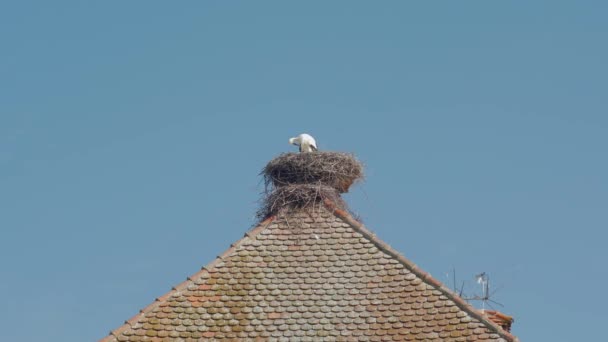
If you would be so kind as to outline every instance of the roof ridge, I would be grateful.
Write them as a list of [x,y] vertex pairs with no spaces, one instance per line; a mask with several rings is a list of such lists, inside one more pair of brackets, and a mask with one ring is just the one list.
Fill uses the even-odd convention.
[[133,327],[134,323],[147,313],[155,309],[159,305],[174,294],[180,292],[193,282],[195,278],[199,277],[213,269],[217,263],[221,261],[227,256],[234,252],[238,246],[256,236],[264,230],[275,220],[276,216],[270,216],[262,221],[253,228],[247,231],[242,238],[231,244],[229,248],[219,255],[209,263],[204,266],[198,271],[192,275],[188,276],[186,280],[175,286],[168,292],[157,298],[150,304],[142,309],[132,317],[124,322],[120,327],[110,331],[108,335],[100,340],[98,342],[110,342],[126,330]]
[[401,263],[410,271],[416,275],[424,282],[433,286],[450,300],[463,310],[493,330],[499,335],[508,341],[515,342],[520,341],[517,337],[504,330],[497,324],[492,321],[442,283],[436,279],[429,273],[421,269],[415,264],[379,238],[374,233],[369,230],[360,222],[355,219],[346,211],[341,209],[331,201],[326,199],[323,202],[325,206],[331,212],[369,240],[381,250],[394,258]]

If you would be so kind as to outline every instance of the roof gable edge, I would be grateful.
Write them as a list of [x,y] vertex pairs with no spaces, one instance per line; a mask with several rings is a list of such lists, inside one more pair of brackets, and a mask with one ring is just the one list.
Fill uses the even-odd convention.
[[150,304],[139,311],[136,315],[125,321],[123,325],[109,332],[109,334],[98,341],[101,342],[108,342],[113,341],[126,330],[130,328],[141,318],[147,313],[155,309],[156,307],[176,293],[181,291],[193,282],[193,280],[205,273],[214,268],[216,264],[235,251],[238,246],[256,236],[264,230],[275,220],[275,216],[270,216],[255,226],[254,228],[247,231],[242,238],[231,244],[229,248],[209,263],[201,268],[199,271],[190,276],[188,276],[186,280],[175,286],[168,292],[157,298]]
[[331,212],[369,240],[379,249],[394,258],[401,263],[410,271],[420,278],[424,282],[433,286],[450,300],[454,302],[459,308],[475,318],[487,326],[497,334],[508,341],[515,342],[520,341],[517,337],[505,331],[495,323],[490,320],[475,308],[436,279],[429,273],[421,269],[411,261],[406,258],[387,244],[378,238],[374,233],[369,230],[361,223],[355,219],[347,212],[339,208],[331,201],[325,199],[324,204]]

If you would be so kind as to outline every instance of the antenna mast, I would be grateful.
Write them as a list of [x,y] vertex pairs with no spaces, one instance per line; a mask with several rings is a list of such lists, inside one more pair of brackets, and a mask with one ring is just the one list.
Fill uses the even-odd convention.
[[482,302],[482,310],[485,311],[485,305],[486,303],[489,299],[489,276],[484,272],[481,273],[477,275],[476,274],[477,283],[481,285],[482,287],[482,296],[480,299]]
[[482,289],[482,296],[476,295],[472,297],[464,298],[470,300],[478,300],[482,302],[482,311],[485,311],[486,305],[492,307],[490,302],[498,305],[502,307],[504,305],[495,301],[490,298],[493,293],[490,293],[489,276],[485,271],[475,276],[477,283],[481,285]]

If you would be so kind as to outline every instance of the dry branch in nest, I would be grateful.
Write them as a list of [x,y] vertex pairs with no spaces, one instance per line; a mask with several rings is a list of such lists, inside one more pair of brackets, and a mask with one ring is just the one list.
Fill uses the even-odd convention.
[[347,210],[347,206],[337,190],[331,187],[311,184],[290,184],[281,186],[266,194],[262,206],[257,213],[257,217],[261,220],[273,215],[277,215],[300,210],[313,211],[317,208],[320,208],[325,200],[329,200],[339,209]]
[[317,184],[334,188],[341,193],[348,192],[349,188],[354,182],[363,179],[363,168],[361,163],[352,154],[336,152],[311,152],[309,153],[284,153],[269,162],[262,172],[267,190],[273,187],[278,187],[289,184]]

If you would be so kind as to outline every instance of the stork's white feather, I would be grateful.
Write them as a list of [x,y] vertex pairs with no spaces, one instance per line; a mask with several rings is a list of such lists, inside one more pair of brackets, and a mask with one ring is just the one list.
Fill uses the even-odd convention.
[[299,146],[299,151],[302,152],[312,152],[317,150],[316,141],[311,135],[304,133],[296,137],[291,138],[289,139],[289,143],[294,145]]

